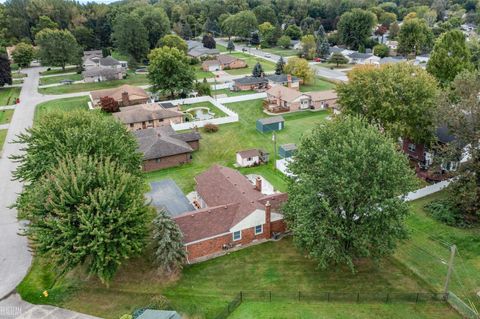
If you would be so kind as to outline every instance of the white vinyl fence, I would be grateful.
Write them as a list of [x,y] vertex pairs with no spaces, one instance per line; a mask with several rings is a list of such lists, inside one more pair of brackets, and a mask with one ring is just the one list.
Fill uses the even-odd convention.
[[203,127],[207,124],[216,124],[216,125],[229,123],[238,122],[239,118],[238,114],[233,111],[218,101],[209,96],[200,96],[202,97],[189,98],[176,100],[166,101],[171,103],[175,105],[188,104],[193,104],[203,102],[209,102],[225,113],[228,116],[218,118],[214,118],[206,120],[202,120],[186,122],[178,124],[171,124],[172,128],[177,131],[195,128],[199,128]]

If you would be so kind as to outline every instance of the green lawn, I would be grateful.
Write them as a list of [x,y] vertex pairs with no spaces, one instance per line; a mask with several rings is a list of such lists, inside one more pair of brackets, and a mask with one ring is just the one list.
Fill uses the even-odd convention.
[[201,67],[201,63],[200,66],[195,66],[195,74],[197,79],[201,80],[205,78],[213,78],[214,76],[214,74],[213,73],[209,71],[204,71]]
[[212,91],[212,96],[218,95],[225,94],[230,97],[233,96],[238,96],[252,94],[257,93],[257,92],[253,90],[239,91],[232,91],[228,89],[219,89],[221,90],[216,90]]
[[314,83],[310,84],[308,84],[300,85],[300,91],[302,92],[321,91],[326,90],[330,90],[335,88],[336,84],[333,83],[322,79],[316,78],[315,77]]
[[146,85],[149,83],[147,78],[145,74],[135,74],[130,72],[127,78],[128,79],[99,82],[89,83],[81,83],[69,85],[63,85],[52,87],[44,88],[40,88],[39,92],[43,94],[61,94],[81,92],[96,90],[111,88],[117,87],[125,84],[136,85]]
[[0,124],[3,124],[10,123],[12,117],[14,112],[14,110],[10,109],[8,110],[0,110]]
[[63,75],[55,76],[40,78],[40,85],[47,85],[52,84],[59,83],[64,80],[78,81],[83,79],[81,74],[72,74],[68,75]]
[[13,74],[12,72],[12,77],[13,79],[17,79],[27,77],[27,74],[23,73],[14,72]]
[[[306,258],[295,247],[289,237],[278,242],[271,242],[248,248],[205,262],[185,267],[181,276],[169,279],[156,272],[147,257],[134,259],[124,265],[109,286],[105,287],[97,280],[89,278],[78,270],[54,284],[54,269],[37,257],[31,270],[17,290],[27,302],[49,303],[97,316],[116,319],[122,314],[146,305],[164,295],[167,306],[199,318],[212,318],[240,291],[266,290],[278,292],[291,292],[295,294],[299,291],[314,293],[330,291],[375,293],[380,292],[427,291],[428,289],[411,278],[405,270],[390,259],[383,259],[378,264],[362,261],[356,274],[343,267],[336,267],[329,271],[320,271],[314,262]],[[49,298],[40,297],[44,289],[49,291]],[[353,314],[356,310],[355,303],[348,308]]]
[[3,145],[5,141],[7,134],[8,130],[4,129],[5,130],[0,130],[0,152],[3,148]]
[[48,75],[59,74],[66,73],[77,72],[77,67],[69,67],[64,70],[60,69],[53,69],[46,71],[40,72],[40,75]]
[[87,102],[88,104],[89,98],[87,97],[75,97],[69,98],[59,99],[39,104],[36,108],[34,121],[38,120],[42,116],[47,113],[53,111],[69,111],[77,109],[87,109],[88,107]]
[[291,48],[289,49],[285,49],[280,47],[276,47],[274,48],[262,48],[262,52],[263,51],[273,54],[278,55],[285,57],[293,56],[297,56],[297,55],[299,51]]
[[208,101],[204,102],[201,102],[193,104],[186,104],[180,105],[180,110],[184,112],[187,111],[192,108],[202,107],[206,107],[210,109],[210,111],[214,113],[214,117],[216,118],[228,116],[224,112]]
[[9,105],[15,104],[17,98],[19,97],[21,89],[20,87],[2,87],[4,88],[0,88],[0,106]]
[[444,282],[447,271],[447,263],[449,259],[449,245],[456,244],[458,248],[453,275],[450,287],[453,292],[467,302],[472,301],[479,309],[480,303],[480,298],[475,294],[479,291],[480,283],[480,232],[480,227],[469,229],[461,229],[445,225],[429,217],[423,207],[430,201],[444,197],[445,193],[441,192],[411,203],[413,214],[408,218],[407,222],[411,232],[411,239],[402,244],[395,254],[396,258],[414,271],[436,289],[443,289]]
[[22,79],[13,79],[12,82],[12,84],[21,84],[25,81]]
[[365,319],[378,318],[401,319],[446,319],[461,318],[456,312],[447,305],[442,303],[421,303],[417,304],[401,303],[361,303],[357,304],[347,303],[283,303],[243,302],[232,315],[227,318],[232,319],[303,319]]
[[240,52],[233,52],[229,55],[231,55],[246,61],[248,67],[240,69],[225,70],[228,74],[233,75],[237,75],[250,74],[255,64],[258,62],[262,65],[264,72],[271,72],[275,70],[275,63],[244,53]]
[[338,68],[340,69],[352,67],[352,65],[346,64],[339,64],[337,67],[337,64],[333,63],[320,63],[322,64],[318,64],[318,66],[326,68]]
[[225,46],[218,44],[216,44],[216,49],[221,53],[227,52],[227,50]]
[[[177,167],[147,173],[147,178],[151,181],[166,178],[173,178],[185,192],[193,191],[194,186],[193,177],[205,170],[215,163],[230,166],[234,165],[236,151],[252,148],[262,148],[271,153],[273,159],[273,146],[271,133],[265,134],[258,132],[255,125],[257,119],[267,117],[262,108],[263,99],[227,104],[226,106],[239,114],[240,122],[220,125],[217,133],[202,133],[202,139],[200,143],[200,150],[194,153],[192,163]],[[283,115],[286,121],[285,129],[277,133],[277,145],[288,143],[297,143],[303,134],[319,123],[323,122],[329,114],[326,110],[318,112],[300,112]],[[281,175],[270,182],[278,189],[285,190],[286,182],[281,173],[275,173]],[[265,173],[265,165],[248,169],[249,173]]]

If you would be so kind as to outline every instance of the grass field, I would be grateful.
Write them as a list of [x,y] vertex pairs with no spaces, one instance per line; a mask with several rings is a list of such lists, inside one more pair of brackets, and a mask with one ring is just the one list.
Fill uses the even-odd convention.
[[[239,114],[240,120],[236,123],[220,125],[217,133],[202,133],[202,139],[200,143],[200,150],[194,153],[192,163],[177,167],[148,173],[147,177],[149,181],[172,177],[182,189],[187,192],[192,191],[194,186],[193,177],[216,163],[223,165],[232,166],[235,161],[235,155],[237,151],[253,148],[262,148],[271,153],[273,159],[273,144],[271,140],[271,133],[265,134],[258,132],[255,125],[257,119],[267,117],[262,108],[263,100],[254,100],[229,104],[225,105]],[[319,112],[301,112],[282,115],[286,119],[285,129],[277,133],[277,145],[288,143],[297,143],[303,134],[324,120],[330,114],[326,111]],[[286,190],[286,180],[282,173],[271,171],[272,175],[277,177],[270,181],[277,189]],[[247,169],[241,172],[248,173],[265,172],[273,169],[272,166],[260,166]]]
[[71,74],[67,75],[63,75],[55,76],[40,78],[40,85],[47,85],[52,84],[59,83],[64,80],[78,81],[83,79],[81,74]]
[[365,319],[378,318],[401,319],[448,319],[461,318],[456,312],[447,305],[442,303],[423,303],[419,304],[397,303],[361,303],[357,304],[347,303],[319,303],[315,304],[295,303],[279,303],[243,302],[228,319],[332,319]]
[[44,88],[40,88],[38,91],[43,94],[61,94],[81,92],[88,91],[104,89],[117,87],[125,84],[136,85],[146,85],[149,83],[147,78],[145,74],[137,74],[130,72],[127,78],[128,79],[99,82],[89,83],[80,83],[69,85],[63,85],[52,87]]
[[27,77],[27,74],[23,73],[14,72],[13,74],[12,72],[12,77],[13,79],[17,79]]
[[3,146],[5,142],[6,137],[8,130],[4,129],[5,130],[0,130],[0,152],[3,148]]
[[453,244],[457,245],[458,251],[455,259],[454,270],[450,287],[452,291],[466,302],[471,301],[478,308],[480,304],[480,299],[476,294],[480,288],[480,233],[480,227],[469,229],[461,229],[445,225],[429,217],[423,207],[430,201],[445,197],[444,193],[440,192],[412,203],[412,214],[407,221],[411,234],[411,239],[400,246],[396,253],[395,257],[422,277],[436,289],[443,289],[444,282],[447,274],[447,263],[450,255],[449,246]]
[[0,110],[0,124],[3,124],[10,123],[12,117],[14,112],[14,110],[10,109],[8,110]]
[[209,71],[204,71],[201,67],[201,63],[200,66],[196,65],[197,66],[194,66],[196,78],[199,80],[201,80],[205,78],[213,78],[214,76],[214,74],[213,73]]
[[352,67],[354,66],[347,64],[339,64],[337,67],[337,64],[333,63],[320,63],[322,64],[318,64],[318,66],[326,68],[332,68],[336,69],[336,68],[340,69]]
[[88,104],[89,98],[87,97],[74,97],[70,98],[60,99],[42,103],[36,106],[34,121],[38,120],[40,117],[49,112],[56,111],[69,111],[77,109],[87,109],[88,107],[87,102]]
[[40,75],[50,75],[57,74],[68,73],[75,72],[78,70],[77,67],[69,67],[64,70],[60,69],[53,69],[46,71],[40,72]]
[[[294,246],[291,239],[287,238],[278,242],[271,242],[249,248],[205,262],[185,267],[180,278],[169,280],[156,272],[147,257],[134,259],[124,265],[108,288],[94,279],[89,279],[78,270],[52,286],[55,275],[52,268],[37,257],[30,272],[17,289],[25,300],[38,303],[49,303],[97,316],[116,319],[122,314],[146,305],[163,295],[166,300],[166,305],[186,314],[196,315],[200,318],[212,318],[240,291],[262,290],[303,292],[336,291],[350,292],[425,291],[424,287],[414,280],[401,267],[397,267],[396,263],[388,259],[381,260],[378,264],[363,262],[359,264],[359,271],[355,274],[345,268],[337,267],[329,271],[320,271],[314,262],[306,258]],[[45,288],[49,291],[49,298],[40,297]],[[351,304],[344,311],[356,312]]]
[[240,91],[232,91],[228,89],[222,89],[218,90],[213,90],[212,92],[212,96],[218,95],[225,94],[230,97],[233,96],[238,96],[252,94],[257,93],[257,92],[252,90]]
[[336,84],[317,78],[315,78],[314,82],[311,84],[306,84],[300,85],[300,91],[302,92],[321,91],[326,90],[330,90],[335,88]]
[[264,51],[272,54],[279,55],[284,57],[297,56],[297,55],[299,51],[291,48],[290,49],[286,49],[278,47],[274,47],[276,48],[262,48],[262,51]]
[[234,56],[241,59],[245,60],[248,65],[248,67],[240,69],[226,70],[224,71],[231,75],[238,75],[249,74],[251,73],[253,68],[257,62],[260,62],[263,68],[264,72],[271,72],[275,70],[275,63],[247,54],[240,52],[232,52],[230,55]]
[[16,100],[19,96],[21,89],[20,87],[7,87],[9,88],[2,87],[4,88],[0,88],[0,106],[9,105],[15,104]]

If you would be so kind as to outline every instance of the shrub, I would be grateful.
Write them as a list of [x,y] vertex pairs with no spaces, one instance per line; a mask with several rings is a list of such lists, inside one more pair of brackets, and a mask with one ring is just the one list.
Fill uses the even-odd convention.
[[203,127],[204,132],[209,133],[214,133],[218,131],[219,129],[218,125],[210,123],[206,123],[208,124],[205,124],[204,129]]
[[424,206],[424,208],[430,216],[434,219],[450,226],[460,227],[464,228],[470,226],[462,217],[460,213],[453,205],[449,200],[436,200],[429,203]]

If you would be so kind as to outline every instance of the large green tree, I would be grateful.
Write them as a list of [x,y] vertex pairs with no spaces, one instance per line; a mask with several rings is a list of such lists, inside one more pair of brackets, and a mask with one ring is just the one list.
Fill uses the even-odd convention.
[[113,29],[112,37],[115,45],[119,50],[121,52],[130,56],[137,62],[141,62],[146,56],[149,50],[148,31],[137,16],[138,15],[123,13],[116,17]]
[[358,118],[345,117],[318,126],[302,138],[294,160],[288,168],[295,177],[288,185],[289,200],[282,209],[289,228],[294,232],[294,241],[324,268],[337,264],[347,264],[353,271],[357,258],[379,258],[393,252],[399,240],[405,239],[407,235],[405,221],[410,207],[398,196],[412,189],[414,182],[413,174],[408,165],[408,161],[397,149],[395,141],[380,132],[377,128]]
[[108,282],[114,275],[122,262],[141,252],[144,246],[147,233],[148,209],[143,195],[144,183],[139,174],[132,174],[120,163],[107,158],[79,155],[75,157],[68,156],[60,161],[54,168],[25,190],[17,203],[18,211],[30,221],[27,233],[34,244],[35,252],[46,257],[64,273],[80,265],[86,265],[89,273],[98,277],[103,282]]
[[440,83],[446,84],[452,81],[461,71],[474,69],[473,68],[470,51],[466,44],[465,38],[463,34],[460,30],[453,30],[442,34],[436,42],[427,65],[427,70],[437,78]]
[[10,65],[10,62],[6,54],[0,54],[0,87],[2,87],[6,84],[11,85],[12,83],[12,77]]
[[225,20],[224,20],[222,24],[222,28],[223,32],[229,36],[238,36],[244,38],[250,37],[251,33],[257,29],[258,24],[257,19],[255,15],[252,11],[246,10],[247,11],[242,11],[230,16]]
[[152,49],[156,47],[160,38],[170,33],[170,21],[168,17],[163,9],[158,7],[138,7],[133,13],[138,16],[141,22],[147,31],[148,35],[149,48]]
[[337,26],[339,37],[341,42],[346,45],[350,48],[357,50],[360,46],[365,45],[368,39],[372,32],[372,28],[376,25],[376,16],[371,12],[359,9],[352,9],[354,10],[345,13],[341,16]]
[[327,38],[323,25],[320,25],[320,26],[316,34],[316,52],[318,56],[322,57],[326,57],[329,55],[330,51],[330,45]]
[[59,161],[69,155],[74,156],[78,154],[91,155],[98,155],[111,158],[119,162],[131,172],[135,172],[141,164],[141,156],[137,151],[137,144],[135,140],[122,124],[110,117],[106,117],[99,112],[83,111],[72,111],[70,112],[53,112],[42,115],[36,125],[26,130],[26,132],[19,135],[16,142],[22,144],[25,151],[21,154],[11,157],[20,164],[14,173],[14,178],[31,183],[37,181],[44,175],[58,165]]
[[163,210],[158,212],[157,216],[153,221],[153,242],[155,263],[168,273],[180,269],[186,261],[186,252],[182,240],[183,236],[177,224]]
[[186,94],[192,90],[195,79],[195,74],[193,69],[189,63],[189,60],[185,53],[176,48],[166,47],[159,48],[152,50],[148,57],[150,61],[148,68],[148,78],[153,86],[153,91],[159,91],[163,93],[170,93],[171,97],[178,93]]
[[164,47],[164,46],[172,48],[176,48],[180,51],[187,53],[188,49],[188,46],[185,40],[184,40],[178,36],[173,34],[168,34],[161,38],[158,43],[158,47]]
[[431,30],[423,19],[413,18],[405,21],[402,25],[399,32],[398,39],[399,43],[398,50],[399,53],[408,54],[412,54],[417,55],[426,52],[432,48],[433,42],[433,34]]
[[287,63],[284,68],[284,73],[291,74],[303,80],[304,84],[311,84],[315,77],[314,72],[308,63],[308,61],[302,58],[292,57],[288,59]]
[[80,49],[74,36],[67,30],[42,29],[36,36],[36,42],[39,47],[38,55],[42,64],[52,66],[59,66],[64,69],[67,64],[80,64]]
[[338,99],[344,113],[364,116],[371,124],[377,124],[394,138],[408,138],[419,143],[426,143],[431,141],[434,127],[433,117],[436,111],[437,83],[434,77],[421,68],[408,63],[385,64],[379,67],[373,66],[366,66],[355,68],[348,74],[349,82],[337,85]]
[[305,35],[301,38],[302,50],[303,56],[307,59],[312,60],[315,56],[317,51],[317,47],[315,38],[313,35],[309,34],[310,35]]
[[13,51],[12,55],[14,62],[18,64],[21,67],[28,67],[33,60],[35,55],[34,47],[30,44],[22,43],[20,43],[15,46],[15,50]]
[[479,97],[480,87],[480,71],[470,71],[464,70],[456,76],[453,82],[451,91],[447,90],[442,93],[439,100],[438,124],[447,126],[450,132],[456,139],[454,142],[444,145],[439,153],[443,162],[457,161],[464,156],[466,150],[469,155],[469,160],[463,163],[457,171],[457,177],[453,183],[448,187],[448,199],[453,204],[453,209],[461,215],[463,220],[468,223],[480,221],[480,101]]

